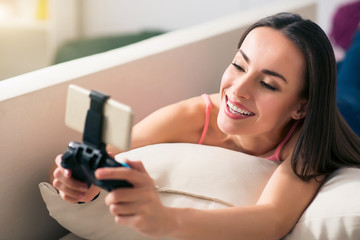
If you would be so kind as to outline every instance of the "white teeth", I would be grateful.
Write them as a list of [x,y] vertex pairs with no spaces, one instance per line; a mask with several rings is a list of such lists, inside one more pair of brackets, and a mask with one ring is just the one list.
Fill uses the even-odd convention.
[[231,112],[238,115],[244,115],[249,116],[253,115],[252,113],[245,110],[239,108],[235,106],[229,101],[227,101],[227,104],[229,108],[230,112]]

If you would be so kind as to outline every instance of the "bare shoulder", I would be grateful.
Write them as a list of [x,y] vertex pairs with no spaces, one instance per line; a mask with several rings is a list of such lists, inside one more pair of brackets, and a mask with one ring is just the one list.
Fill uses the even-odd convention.
[[198,136],[205,117],[204,113],[205,111],[205,103],[201,96],[190,98],[161,108],[151,114],[134,126],[132,137],[132,147],[138,147],[156,143],[171,142],[188,142],[193,143],[197,142],[200,136]]
[[200,96],[196,96],[167,106],[163,108],[158,110],[155,114],[160,113],[164,114],[166,117],[165,121],[170,121],[174,123],[181,123],[181,127],[188,127],[192,128],[195,127],[196,123],[202,123],[203,121],[205,110],[205,103],[204,99]]
[[213,94],[209,95],[210,100],[213,106],[218,109],[220,104],[220,94],[218,93]]

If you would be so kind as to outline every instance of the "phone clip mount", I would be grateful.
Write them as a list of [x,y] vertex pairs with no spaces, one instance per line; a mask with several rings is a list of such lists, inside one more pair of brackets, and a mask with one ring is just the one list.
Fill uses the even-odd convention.
[[106,144],[102,141],[104,118],[104,105],[109,97],[108,95],[95,91],[91,91],[89,96],[91,100],[90,107],[87,112],[84,129],[83,138],[83,143],[76,142],[72,141],[70,142],[66,151],[63,155],[61,164],[65,169],[71,169],[72,177],[78,180],[86,182],[89,188],[93,184],[98,186],[108,191],[111,191],[116,188],[123,187],[132,187],[132,184],[123,180],[98,180],[95,176],[96,169],[104,167],[130,167],[126,164],[122,164],[116,161],[111,157],[110,157],[106,151]]

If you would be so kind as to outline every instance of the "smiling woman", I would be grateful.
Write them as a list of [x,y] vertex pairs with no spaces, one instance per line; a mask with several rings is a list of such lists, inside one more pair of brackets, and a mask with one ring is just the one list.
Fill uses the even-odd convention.
[[[105,197],[105,201],[117,224],[130,226],[142,234],[152,237],[166,237],[182,239],[273,239],[280,239],[289,232],[312,200],[325,178],[339,168],[349,166],[360,167],[360,140],[347,125],[338,112],[335,102],[336,78],[334,54],[325,33],[314,23],[295,14],[287,13],[280,13],[261,20],[249,27],[239,42],[239,50],[223,74],[219,93],[210,95],[208,101],[199,96],[157,110],[134,126],[132,138],[132,148],[159,143],[174,142],[199,144],[200,135],[202,144],[221,147],[267,159],[276,160],[279,164],[267,183],[256,204],[222,209],[204,210],[189,208],[166,207],[161,201],[154,182],[141,162],[137,161],[126,161],[131,168],[106,168],[98,169],[95,174],[98,179],[122,179],[132,183],[134,187],[130,189],[115,189]],[[61,156],[56,157],[56,165],[51,182],[59,191],[62,198],[71,202],[90,202],[100,191],[95,185],[87,189],[86,184],[71,178],[71,173],[60,166]]]
[[[220,93],[221,97],[220,110],[218,116],[218,125],[222,132],[232,135],[247,135],[248,138],[245,143],[243,138],[241,148],[250,149],[252,154],[263,156],[277,145],[285,135],[293,121],[291,120],[300,120],[306,111],[307,100],[300,96],[304,83],[304,73],[305,65],[302,52],[288,39],[279,31],[273,29],[268,27],[259,27],[250,32],[245,39],[234,59],[232,64],[227,68],[223,76]],[[269,139],[261,147],[257,146],[259,139]],[[249,114],[238,114],[233,106],[244,111]],[[236,121],[229,121],[229,119],[236,120],[240,118],[244,120],[240,122]],[[290,50],[293,54],[288,54]]]

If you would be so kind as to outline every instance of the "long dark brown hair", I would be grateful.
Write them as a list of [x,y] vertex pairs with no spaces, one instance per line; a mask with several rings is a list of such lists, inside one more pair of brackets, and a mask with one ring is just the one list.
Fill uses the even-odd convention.
[[292,157],[292,167],[296,175],[303,180],[307,181],[321,175],[327,175],[342,167],[360,167],[360,138],[352,131],[339,112],[336,105],[336,65],[334,53],[331,45],[325,33],[318,25],[311,21],[303,19],[300,15],[289,13],[279,13],[262,19],[251,26],[245,31],[238,45],[239,48],[250,31],[258,27],[270,27],[280,31],[294,43],[303,53],[306,63],[305,81],[304,88],[301,92],[301,97],[308,99],[308,104],[306,117],[304,118],[299,138],[295,146]]

